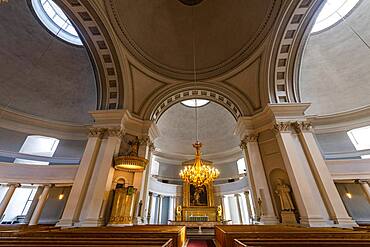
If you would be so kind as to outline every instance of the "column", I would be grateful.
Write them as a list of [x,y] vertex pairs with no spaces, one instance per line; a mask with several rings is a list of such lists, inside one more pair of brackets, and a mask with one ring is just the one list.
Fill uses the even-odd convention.
[[42,211],[47,200],[49,192],[51,185],[45,185],[41,194],[39,198],[38,197],[38,202],[30,220],[29,225],[37,225],[39,221]]
[[161,224],[162,213],[162,209],[163,197],[162,195],[158,195],[159,202],[158,203],[158,213],[157,211],[158,215],[157,224]]
[[304,152],[296,135],[292,131],[290,122],[279,122],[274,125],[274,129],[278,144],[289,179],[291,184],[294,197],[295,198],[300,216],[300,223],[309,226],[328,226],[328,216],[322,199],[314,179],[311,173],[311,170],[308,162],[305,158]]
[[221,196],[222,213],[222,220],[224,221],[228,220],[226,218],[226,214],[225,209],[226,211],[225,205],[225,201],[224,203],[225,197],[226,196]]
[[108,199],[109,191],[111,188],[114,171],[112,164],[113,157],[118,153],[123,133],[120,128],[111,128],[113,129],[108,129],[101,142],[101,146],[96,158],[96,164],[92,174],[80,215],[80,226],[101,226],[103,223],[105,208],[101,205],[106,205],[104,202]]
[[152,153],[155,149],[153,144],[148,138],[146,139],[139,140],[141,144],[139,150],[139,155],[140,157],[144,157],[149,161],[147,166],[143,172],[140,191],[139,200],[142,200],[142,208],[143,212],[149,212],[148,209],[150,206],[150,204],[146,195],[148,194],[149,186],[149,182],[151,174],[151,166],[153,157]]
[[8,187],[9,187],[3,199],[0,204],[0,221],[2,217],[13,195],[16,189],[16,188],[20,186],[19,184],[9,184]]
[[249,223],[253,223],[254,216],[253,214],[252,207],[250,199],[250,194],[248,190],[244,192],[244,193],[246,200],[247,209],[249,221]]
[[[249,181],[252,191],[252,200],[255,211],[260,217],[260,222],[264,224],[276,224],[277,222],[268,185],[263,165],[257,140],[258,136],[254,134],[245,135],[245,136],[241,144],[245,160],[248,167],[248,177]],[[256,205],[259,199],[262,201],[262,208]]]
[[321,195],[331,218],[334,222],[342,227],[348,227],[357,226],[354,220],[349,216],[336,187],[327,166],[316,141],[314,136],[311,130],[311,124],[306,121],[301,122],[297,122],[293,123],[293,127],[298,135],[299,140],[302,146],[305,153],[313,175],[318,186]]
[[148,208],[147,209],[147,224],[150,224],[151,214],[152,207],[153,193],[151,192],[149,192]]
[[176,203],[175,202],[175,198],[174,196],[170,196],[169,199],[169,207],[168,216],[168,220],[174,221],[175,219],[175,207]]
[[83,203],[88,187],[95,164],[97,155],[99,151],[101,144],[101,139],[103,135],[106,130],[102,128],[90,128],[89,133],[88,140],[80,163],[75,177],[78,178],[74,182],[64,210],[62,217],[56,225],[59,226],[72,226],[78,221]]
[[240,224],[243,224],[243,220],[241,208],[240,194],[234,194],[235,198],[236,198],[236,202],[237,206],[238,214]]
[[370,204],[370,189],[369,182],[367,181],[359,181],[363,190],[366,195],[369,202]]

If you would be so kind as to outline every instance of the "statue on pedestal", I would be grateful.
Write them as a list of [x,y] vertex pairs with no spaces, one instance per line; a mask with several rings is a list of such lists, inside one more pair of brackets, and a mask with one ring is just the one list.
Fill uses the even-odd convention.
[[182,206],[180,205],[176,207],[176,221],[182,221]]
[[291,190],[289,186],[283,183],[282,179],[277,179],[276,191],[274,192],[279,196],[281,209],[281,214],[280,212],[281,218],[281,222],[284,224],[295,224],[297,223],[296,218],[294,211],[295,208],[292,201],[290,194]]
[[282,179],[278,178],[277,181],[276,189],[275,193],[277,193],[279,197],[282,211],[292,211],[295,209],[290,195],[291,190],[289,186],[283,183]]
[[222,205],[219,205],[217,208],[217,221],[220,222],[223,220],[223,212]]

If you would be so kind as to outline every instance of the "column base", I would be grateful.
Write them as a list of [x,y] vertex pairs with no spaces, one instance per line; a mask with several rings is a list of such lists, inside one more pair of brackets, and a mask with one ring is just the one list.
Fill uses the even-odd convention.
[[74,225],[74,223],[72,219],[60,219],[56,224],[55,226],[62,227],[73,227]]
[[325,220],[321,217],[301,217],[300,220],[300,224],[305,226],[312,227],[331,227],[333,226],[333,222],[329,222]]
[[85,219],[81,221],[77,224],[75,224],[76,226],[83,227],[99,227],[104,225],[104,223],[102,219]]
[[349,217],[350,218],[338,218],[334,220],[336,224],[332,225],[335,227],[348,228],[358,227],[358,225],[353,219]]
[[277,224],[279,223],[276,217],[274,216],[270,216],[266,215],[268,216],[261,216],[260,223],[266,225],[272,225]]

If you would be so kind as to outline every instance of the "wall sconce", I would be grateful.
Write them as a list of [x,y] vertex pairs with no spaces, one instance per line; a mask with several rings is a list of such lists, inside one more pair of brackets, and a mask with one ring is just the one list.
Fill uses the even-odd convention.
[[352,195],[348,190],[346,186],[344,186],[345,190],[346,193],[344,194],[348,197],[347,198],[351,199],[352,197]]
[[59,194],[58,198],[59,200],[63,200],[64,196],[65,196],[64,193],[64,187],[63,190],[61,194]]

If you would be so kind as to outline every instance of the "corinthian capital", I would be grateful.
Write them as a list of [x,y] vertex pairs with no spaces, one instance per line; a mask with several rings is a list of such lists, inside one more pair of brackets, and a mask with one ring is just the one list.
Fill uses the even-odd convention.
[[107,133],[109,137],[114,137],[123,138],[124,134],[125,134],[124,131],[119,128],[111,128],[107,130]]
[[104,128],[93,128],[95,127],[89,129],[88,137],[96,137],[101,138],[103,137],[105,132],[106,132],[106,129]]
[[295,130],[297,133],[301,133],[303,131],[310,131],[312,127],[312,126],[311,122],[307,121],[302,121],[300,122],[296,121],[298,122],[293,122],[292,125]]
[[275,133],[286,132],[291,130],[291,123],[289,122],[278,122],[274,124],[273,130]]
[[247,145],[246,147],[247,143],[253,142],[257,142],[258,138],[258,134],[249,134],[248,136],[247,134],[241,142],[240,146],[242,149],[246,149],[247,147]]

